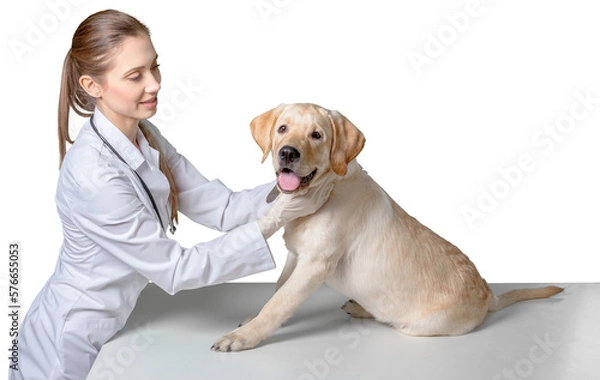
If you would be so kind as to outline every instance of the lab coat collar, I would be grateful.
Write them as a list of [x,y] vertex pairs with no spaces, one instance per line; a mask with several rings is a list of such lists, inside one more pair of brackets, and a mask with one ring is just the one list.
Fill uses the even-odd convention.
[[137,170],[144,162],[147,157],[155,167],[158,167],[158,152],[149,146],[148,142],[139,128],[137,132],[137,140],[140,147],[141,151],[113,124],[106,118],[97,107],[94,113],[94,122],[97,129],[104,137],[123,158],[132,169]]
[[[140,128],[138,128],[137,135],[137,141],[140,148],[141,149],[137,152],[141,151],[145,159],[150,162],[150,164],[156,168],[159,168],[159,164],[160,154],[156,149],[152,148]],[[147,133],[153,133],[147,128],[146,126]],[[141,120],[142,124],[146,122],[145,120]]]

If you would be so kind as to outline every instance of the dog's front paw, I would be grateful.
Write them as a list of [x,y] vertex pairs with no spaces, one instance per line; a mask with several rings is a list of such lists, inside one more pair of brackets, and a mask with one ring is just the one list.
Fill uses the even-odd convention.
[[232,352],[245,350],[253,348],[262,340],[244,333],[238,329],[224,336],[218,340],[212,345],[211,350],[219,352]]

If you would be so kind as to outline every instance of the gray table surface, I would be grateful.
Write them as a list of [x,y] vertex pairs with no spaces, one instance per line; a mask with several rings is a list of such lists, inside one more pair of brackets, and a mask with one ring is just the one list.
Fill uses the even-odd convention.
[[[274,292],[275,284],[233,283],[181,292],[171,297],[152,283],[144,290],[124,329],[103,347],[87,380],[112,379],[208,379],[313,380],[336,379],[436,379],[485,380],[518,379],[571,380],[600,379],[600,284],[556,284],[566,286],[565,292],[550,299],[524,302],[488,315],[482,326],[469,334],[457,337],[416,338],[402,335],[390,327],[375,321],[353,320],[339,307],[348,299],[324,285],[300,307],[289,321],[255,349],[236,353],[217,353],[209,350],[213,342],[236,327],[242,320],[258,312]],[[496,294],[515,288],[539,286],[543,284],[490,284]]]

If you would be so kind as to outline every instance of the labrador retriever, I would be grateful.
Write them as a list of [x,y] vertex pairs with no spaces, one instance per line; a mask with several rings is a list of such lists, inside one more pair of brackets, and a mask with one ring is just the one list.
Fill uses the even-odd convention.
[[553,296],[564,289],[554,286],[541,288],[513,290],[498,297],[494,295],[469,258],[457,248],[405,212],[361,167],[355,159],[366,143],[363,134],[342,114],[311,104],[291,104],[279,106],[255,118],[250,124],[253,137],[263,151],[263,163],[271,152],[280,192],[305,191],[309,188],[335,183],[330,197],[321,209],[312,215],[294,220],[285,226],[284,239],[289,252],[286,263],[276,286],[276,291],[257,316],[217,341],[211,348],[216,351],[238,351],[253,348],[275,331],[307,297],[324,283],[352,299],[341,308],[356,318],[373,318],[411,336],[458,335],[468,333],[481,324],[488,312],[499,310],[516,302]]

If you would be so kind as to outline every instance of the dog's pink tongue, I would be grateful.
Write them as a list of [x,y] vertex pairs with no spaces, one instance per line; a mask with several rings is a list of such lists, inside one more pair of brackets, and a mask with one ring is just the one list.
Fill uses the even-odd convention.
[[301,180],[295,173],[291,172],[281,172],[278,177],[278,183],[281,188],[285,191],[294,191],[300,186]]

